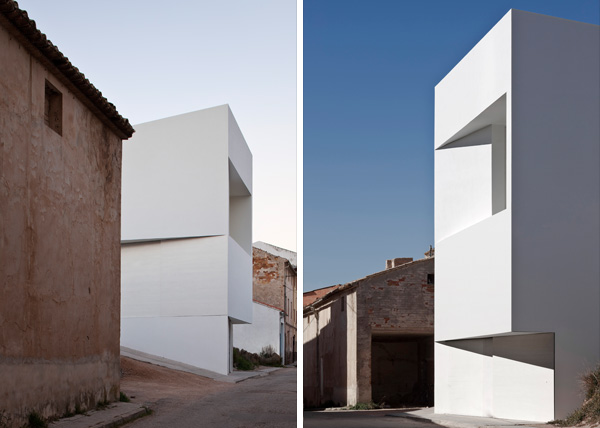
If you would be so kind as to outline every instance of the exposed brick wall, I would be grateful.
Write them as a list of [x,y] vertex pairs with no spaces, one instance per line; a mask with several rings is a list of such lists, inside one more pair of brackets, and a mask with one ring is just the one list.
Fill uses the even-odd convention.
[[360,281],[357,293],[358,302],[357,309],[357,349],[359,401],[366,402],[371,401],[371,338],[373,334],[414,334],[433,335],[434,321],[434,284],[427,284],[428,274],[434,274],[434,258],[429,258],[410,263],[372,275]]
[[284,306],[285,259],[271,254],[260,249],[253,247],[253,299],[265,303],[283,310]]
[[[305,309],[304,320],[304,380],[305,406],[315,406],[332,401],[337,404],[352,404],[372,401],[371,375],[372,335],[433,335],[434,309],[434,284],[428,284],[428,275],[434,274],[434,258],[409,263],[380,272],[341,287],[316,307],[317,315],[311,308]],[[352,308],[346,308],[352,312],[356,307],[356,318],[351,321],[347,319],[350,313],[341,312],[342,297],[347,298],[352,295],[356,296]],[[321,364],[323,368],[323,395],[319,384]],[[318,330],[315,325],[316,315],[320,316]],[[343,370],[331,368],[340,364]],[[319,354],[319,361],[314,360]],[[334,372],[329,373],[328,368]]]
[[297,334],[296,293],[296,272],[290,266],[286,259],[269,253],[258,248],[253,247],[253,299],[259,302],[268,304],[285,312],[285,359],[286,363],[290,362],[294,359],[294,355],[297,350],[296,339]]

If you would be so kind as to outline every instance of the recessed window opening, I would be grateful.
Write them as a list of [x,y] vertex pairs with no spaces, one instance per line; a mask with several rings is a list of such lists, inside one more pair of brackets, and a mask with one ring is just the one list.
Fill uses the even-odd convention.
[[62,93],[46,80],[45,83],[45,93],[44,116],[45,124],[61,136],[62,134]]
[[434,274],[432,273],[428,273],[427,276],[427,284],[434,284]]

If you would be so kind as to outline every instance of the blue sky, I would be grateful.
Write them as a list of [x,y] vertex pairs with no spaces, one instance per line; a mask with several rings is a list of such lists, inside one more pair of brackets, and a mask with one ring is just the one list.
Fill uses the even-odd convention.
[[304,0],[304,188],[304,291],[350,281],[384,269],[386,259],[401,257],[420,258],[433,242],[433,129],[434,87],[487,32],[512,8],[596,24],[600,23],[600,1],[596,0],[463,0],[420,0],[337,1]]

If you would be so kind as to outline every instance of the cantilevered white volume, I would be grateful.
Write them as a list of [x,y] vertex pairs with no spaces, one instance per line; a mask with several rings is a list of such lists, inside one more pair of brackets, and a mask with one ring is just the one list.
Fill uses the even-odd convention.
[[135,350],[224,374],[231,370],[232,324],[252,322],[252,156],[228,106],[225,105],[137,125],[135,135],[123,154],[122,224],[122,268],[121,345]]
[[435,412],[540,421],[564,417],[582,402],[578,377],[600,361],[600,107],[599,26],[514,10],[509,11],[435,88],[435,218],[436,262],[435,331]]

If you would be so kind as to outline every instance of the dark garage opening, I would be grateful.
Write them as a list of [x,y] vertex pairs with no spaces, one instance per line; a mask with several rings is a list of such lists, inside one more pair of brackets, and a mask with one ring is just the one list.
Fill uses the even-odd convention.
[[393,407],[412,406],[433,406],[434,358],[434,343],[432,335],[373,335],[371,347],[371,374],[372,400],[376,403],[384,403]]

